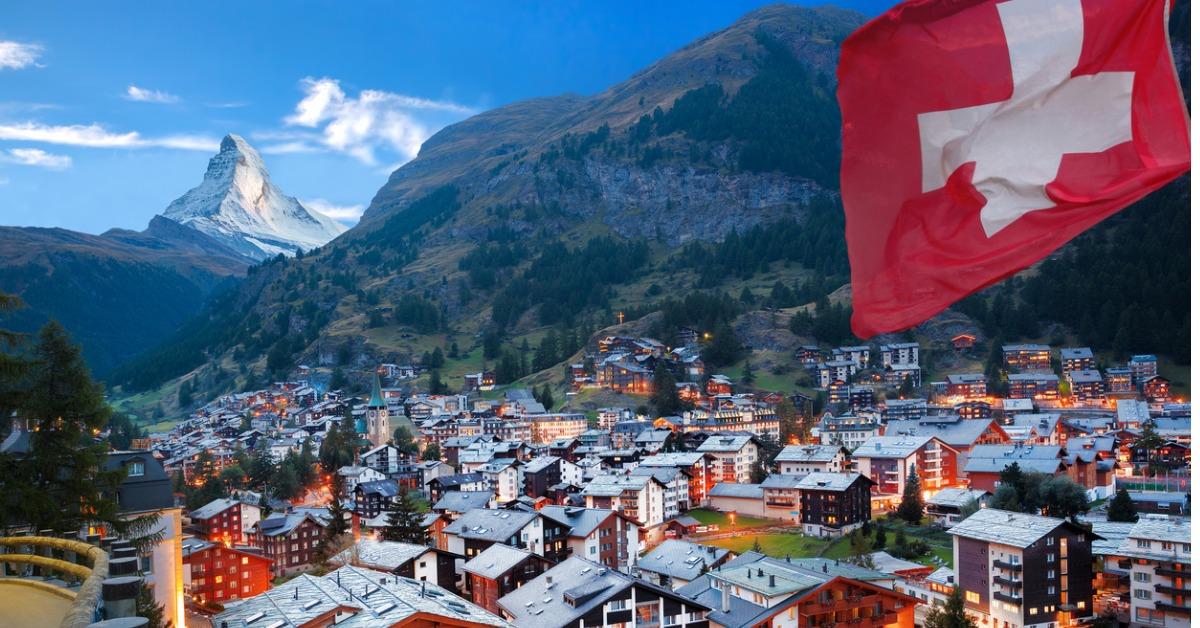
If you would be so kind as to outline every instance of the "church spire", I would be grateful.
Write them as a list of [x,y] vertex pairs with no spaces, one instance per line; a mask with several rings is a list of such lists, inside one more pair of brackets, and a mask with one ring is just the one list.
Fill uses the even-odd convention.
[[370,399],[367,405],[370,408],[377,408],[387,406],[383,400],[381,390],[381,383],[378,373],[375,373],[373,381],[373,385]]

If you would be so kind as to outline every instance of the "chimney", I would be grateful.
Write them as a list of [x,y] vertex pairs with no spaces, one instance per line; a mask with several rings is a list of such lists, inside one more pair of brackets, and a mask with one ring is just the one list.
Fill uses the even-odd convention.
[[722,587],[722,599],[721,610],[726,613],[730,612],[731,608],[730,591],[731,585],[727,583]]
[[769,586],[773,588],[775,587],[775,582],[776,578],[774,574],[773,574],[769,576]]

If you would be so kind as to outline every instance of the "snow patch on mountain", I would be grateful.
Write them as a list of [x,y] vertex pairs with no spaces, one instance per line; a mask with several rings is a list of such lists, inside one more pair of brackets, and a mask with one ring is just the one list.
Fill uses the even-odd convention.
[[223,139],[218,153],[211,159],[202,182],[169,205],[162,216],[206,234],[254,261],[262,260],[283,252],[291,256],[298,249],[309,250],[321,246],[347,230],[346,226],[286,195],[273,183],[259,153],[241,137],[231,134]]

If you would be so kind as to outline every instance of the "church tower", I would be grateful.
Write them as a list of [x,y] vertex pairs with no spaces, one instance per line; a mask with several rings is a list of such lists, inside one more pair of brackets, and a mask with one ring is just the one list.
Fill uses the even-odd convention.
[[384,444],[391,438],[390,429],[390,420],[387,406],[382,397],[380,381],[377,373],[374,378],[371,396],[366,409],[367,431],[367,437],[373,446],[379,446]]

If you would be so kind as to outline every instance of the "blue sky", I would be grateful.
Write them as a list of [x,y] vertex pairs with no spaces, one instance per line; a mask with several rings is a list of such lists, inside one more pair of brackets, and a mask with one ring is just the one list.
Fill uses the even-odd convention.
[[[421,141],[440,128],[476,112],[523,99],[566,92],[596,93],[697,37],[721,28],[764,2],[460,2],[444,1],[413,3],[351,2],[74,3],[68,11],[51,3],[7,3],[0,7],[0,225],[64,227],[97,234],[111,227],[140,229],[172,200],[198,183],[221,136],[232,131],[245,137],[262,152],[274,180],[288,193],[351,224],[392,170],[412,157]],[[875,15],[891,3],[875,0],[848,0],[837,3]]]

